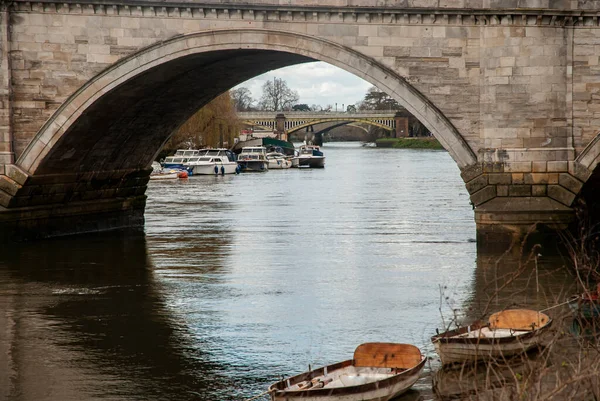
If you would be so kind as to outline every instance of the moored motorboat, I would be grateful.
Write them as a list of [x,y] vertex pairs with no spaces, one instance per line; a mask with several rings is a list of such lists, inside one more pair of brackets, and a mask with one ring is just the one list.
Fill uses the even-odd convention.
[[325,157],[319,146],[313,145],[304,145],[300,146],[298,155],[292,159],[292,167],[302,167],[321,168],[325,167]]
[[180,178],[187,178],[187,172],[185,172],[185,176],[182,175],[183,170],[168,170],[166,171],[160,171],[151,173],[150,178],[152,180],[177,179]]
[[357,346],[352,359],[330,365],[306,372],[275,383],[269,387],[269,393],[272,401],[322,400],[343,401],[388,401],[408,390],[417,380],[426,360],[417,347],[409,344],[385,343],[367,343]]
[[188,162],[191,158],[198,157],[205,154],[207,152],[201,148],[201,150],[185,149],[178,149],[174,155],[166,157],[161,163],[162,167],[166,169],[185,169],[184,164]]
[[238,173],[238,164],[235,160],[235,156],[230,150],[224,149],[206,149],[204,155],[197,157],[192,157],[183,165],[194,175],[220,175]]
[[482,361],[492,359],[504,359],[524,352],[534,347],[542,345],[542,335],[550,328],[552,321],[548,316],[540,312],[526,309],[511,309],[492,314],[487,322],[476,322],[470,325],[433,336],[431,339],[441,360],[444,365],[459,363]]
[[277,152],[271,152],[266,154],[266,158],[268,163],[268,169],[284,169],[291,168],[292,164],[291,160],[287,158],[284,154]]
[[237,158],[237,162],[242,172],[263,172],[268,171],[268,163],[266,157],[266,148],[261,146],[255,147],[244,147],[240,153]]

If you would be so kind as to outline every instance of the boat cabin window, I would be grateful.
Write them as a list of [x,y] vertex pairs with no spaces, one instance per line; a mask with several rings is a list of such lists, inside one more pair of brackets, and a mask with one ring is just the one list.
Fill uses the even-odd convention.
[[172,163],[174,158],[175,157],[168,157],[165,159],[165,163]]
[[181,163],[186,159],[180,158],[173,158],[172,162],[175,163]]
[[188,162],[194,162],[198,161],[198,157],[192,157],[188,159]]
[[200,157],[199,160],[201,162],[210,162],[211,160],[211,158],[209,157]]

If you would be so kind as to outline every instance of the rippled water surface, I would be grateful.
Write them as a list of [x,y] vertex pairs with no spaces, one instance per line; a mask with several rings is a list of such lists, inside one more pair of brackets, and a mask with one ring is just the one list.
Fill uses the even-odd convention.
[[[328,167],[318,170],[295,169],[218,177],[193,177],[186,181],[150,182],[144,235],[115,233],[21,244],[3,252],[0,267],[0,400],[240,400],[257,395],[280,376],[298,373],[308,368],[351,358],[355,346],[366,341],[408,342],[417,345],[429,356],[435,355],[429,339],[455,309],[462,310],[487,300],[488,262],[477,258],[473,214],[458,168],[446,152],[362,148],[358,144],[328,143],[324,148]],[[430,397],[430,380],[424,377],[405,398]],[[523,302],[535,303],[540,289],[520,295]]]

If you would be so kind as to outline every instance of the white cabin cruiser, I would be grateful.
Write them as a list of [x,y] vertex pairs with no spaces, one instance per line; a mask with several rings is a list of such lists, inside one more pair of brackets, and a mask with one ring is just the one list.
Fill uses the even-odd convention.
[[220,175],[238,173],[238,165],[232,152],[226,149],[205,149],[203,155],[191,157],[188,160],[184,165],[186,169],[192,173],[192,175]]
[[258,172],[263,172],[268,171],[268,162],[266,158],[266,148],[262,146],[257,147],[243,147],[241,153],[238,155],[237,162],[242,172],[246,171],[247,172],[253,171]]
[[277,152],[266,153],[266,157],[268,164],[268,169],[286,169],[291,167],[292,163],[290,159],[286,157],[283,153]]
[[299,154],[292,159],[292,167],[302,167],[321,168],[325,168],[325,157],[319,146],[313,145],[302,145],[299,149]]

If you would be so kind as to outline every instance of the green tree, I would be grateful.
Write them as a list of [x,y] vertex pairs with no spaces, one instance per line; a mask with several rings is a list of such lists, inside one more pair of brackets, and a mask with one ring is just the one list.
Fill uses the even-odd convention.
[[[431,136],[431,134],[424,125],[395,100],[385,93],[375,87],[371,87],[365,95],[364,99],[359,103],[359,110],[366,110],[395,111],[403,117],[408,119],[409,130],[410,136]],[[390,132],[381,128],[371,127],[369,129],[369,135],[376,138],[389,136]]]
[[297,104],[293,106],[292,109],[294,111],[310,112],[311,110],[311,108],[306,104]]
[[405,110],[402,106],[397,103],[397,101],[392,98],[386,93],[381,91],[377,88],[373,86],[368,91],[359,106],[359,110]]

